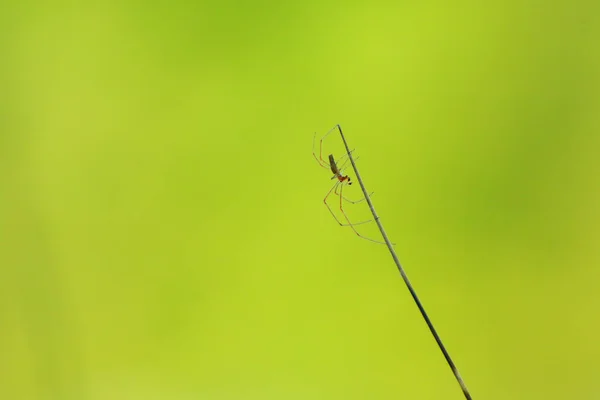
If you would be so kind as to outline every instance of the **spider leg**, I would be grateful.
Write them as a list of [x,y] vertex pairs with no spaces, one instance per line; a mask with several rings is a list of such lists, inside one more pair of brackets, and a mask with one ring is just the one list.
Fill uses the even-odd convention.
[[336,130],[340,131],[339,130],[339,125],[340,124],[336,125],[331,129],[324,135],[321,138],[319,142],[319,154],[318,158],[315,152],[315,149],[316,131],[313,138],[313,156],[322,167],[325,168],[329,169],[330,167],[328,162],[323,159],[322,154],[322,146],[323,142],[330,134]]
[[[358,225],[358,223],[354,224],[352,223],[346,214],[343,208],[343,198],[342,191],[343,187],[344,186],[340,187],[340,209],[345,218],[348,223],[347,225],[351,227],[354,232],[360,237],[364,239],[375,243],[382,244],[387,244],[384,242],[378,241],[364,236],[359,233],[355,228],[354,225]],[[371,221],[367,221],[367,222],[371,222],[372,220]]]
[[315,149],[316,131],[313,137],[313,156],[320,166],[324,168],[329,170],[330,168],[329,164],[325,162],[322,158],[321,153],[322,155],[322,140],[324,139],[321,139],[319,147],[319,156],[315,153]]
[[[348,223],[342,223],[335,214],[329,205],[327,201],[332,192],[336,192],[337,195],[337,190],[338,186],[343,186],[343,182],[341,182],[337,181],[334,185],[329,191],[325,197],[323,201],[329,211],[336,221],[341,226],[347,226],[358,225],[367,223],[372,222],[372,220],[368,220],[359,222],[352,224],[348,219]],[[342,211],[343,213],[343,208]]]
[[[350,153],[351,153],[355,150],[354,149],[349,152],[345,154],[336,162],[338,163],[345,158],[346,158],[344,161],[341,165],[338,166],[340,173],[344,173],[343,172],[349,160],[349,157],[348,157]],[[357,161],[359,157],[357,157],[353,160]]]
[[[352,204],[357,204],[362,202],[366,200],[365,198],[362,198],[358,200],[351,200],[344,196],[342,196],[343,199],[348,202]],[[336,188],[335,193],[336,195],[340,196],[341,194],[340,192],[339,194]],[[372,192],[368,194],[370,198],[374,193],[375,192]]]

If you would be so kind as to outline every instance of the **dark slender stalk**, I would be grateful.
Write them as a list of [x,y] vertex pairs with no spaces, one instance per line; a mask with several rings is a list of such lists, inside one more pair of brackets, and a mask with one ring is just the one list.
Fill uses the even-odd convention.
[[461,388],[467,400],[473,400],[457,368],[441,340],[413,287],[399,260],[394,248],[387,235],[376,212],[370,197],[366,189],[358,170],[354,159],[343,133],[340,125],[338,123],[337,127],[339,131],[351,163],[366,200],[376,223],[398,269],[420,312],[430,330]]

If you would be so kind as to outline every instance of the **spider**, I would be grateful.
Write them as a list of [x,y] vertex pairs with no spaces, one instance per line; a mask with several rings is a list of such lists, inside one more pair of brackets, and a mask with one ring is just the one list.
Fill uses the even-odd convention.
[[[323,201],[329,211],[336,221],[341,226],[349,226],[359,237],[375,243],[384,244],[386,243],[369,238],[360,234],[354,226],[373,222],[373,219],[364,221],[352,223],[344,210],[343,203],[344,200],[352,204],[356,204],[365,200],[365,198],[355,201],[349,199],[343,196],[343,186],[352,184],[351,178],[344,174],[344,168],[346,164],[350,159],[349,155],[353,150],[341,157],[337,162],[332,153],[328,157],[328,163],[323,159],[322,154],[323,141],[334,131],[339,129],[339,125],[336,125],[319,140],[319,156],[315,153],[316,133],[313,138],[313,156],[322,168],[328,169],[334,174],[331,179],[337,179],[332,188],[328,191]],[[341,222],[331,208],[327,201],[331,193],[338,195],[340,200],[339,207],[347,223]],[[372,191],[369,196],[373,195]],[[353,160],[358,160],[358,157]]]

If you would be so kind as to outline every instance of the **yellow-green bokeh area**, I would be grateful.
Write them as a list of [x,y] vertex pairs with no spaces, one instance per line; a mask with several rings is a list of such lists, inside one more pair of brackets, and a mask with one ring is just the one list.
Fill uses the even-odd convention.
[[[476,399],[600,399],[599,335],[600,133],[600,7],[598,1],[412,2],[279,2],[255,1],[173,2],[109,1],[85,3],[26,1],[0,5],[0,399],[191,399],[214,400],[247,399],[462,399],[462,394],[384,247],[364,241],[335,222],[321,201],[331,186],[331,173],[319,167],[311,155],[312,133],[325,134],[336,122],[343,125],[381,218],[423,302]],[[345,206],[353,221],[366,214],[364,204]],[[327,138],[325,151],[341,155],[338,136]],[[357,185],[345,188],[347,197],[360,197]],[[378,232],[367,224],[358,227],[373,236]]]

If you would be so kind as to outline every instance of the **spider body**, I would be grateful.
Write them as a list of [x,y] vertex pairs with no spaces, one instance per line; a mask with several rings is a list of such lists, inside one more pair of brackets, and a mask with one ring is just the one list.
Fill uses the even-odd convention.
[[328,158],[329,158],[329,162],[330,168],[334,175],[331,179],[337,178],[339,182],[344,182],[346,181],[350,186],[352,183],[350,177],[347,175],[343,175],[337,166],[333,155],[331,153]]

